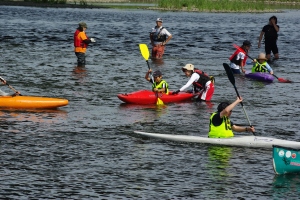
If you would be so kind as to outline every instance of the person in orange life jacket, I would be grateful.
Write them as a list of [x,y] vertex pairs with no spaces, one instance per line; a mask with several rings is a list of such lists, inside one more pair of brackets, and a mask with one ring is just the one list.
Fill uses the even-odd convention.
[[79,25],[74,34],[74,47],[75,54],[77,57],[77,66],[80,67],[85,67],[86,62],[85,57],[86,57],[85,55],[88,44],[92,42],[96,42],[94,38],[88,38],[85,32],[87,28],[87,24],[84,22],[80,22]]
[[252,68],[252,73],[259,72],[268,72],[272,75],[273,75],[273,71],[272,69],[267,62],[267,59],[265,54],[264,53],[260,53],[258,57],[259,58],[254,59],[254,64]]
[[265,51],[267,59],[270,60],[271,56],[271,52],[273,52],[275,59],[278,59],[279,57],[277,43],[279,28],[279,27],[277,24],[277,17],[275,16],[273,16],[269,18],[269,23],[263,27],[259,37],[258,46],[259,49],[261,46],[261,42],[264,35],[265,43]]
[[169,94],[168,85],[166,81],[162,79],[162,75],[161,71],[158,70],[153,73],[153,78],[149,76],[153,70],[149,69],[146,74],[145,77],[146,80],[152,83],[152,91],[155,92],[159,92]]
[[194,93],[199,92],[200,92],[199,98],[204,101],[210,101],[214,93],[214,78],[212,77],[210,77],[205,73],[198,69],[194,68],[194,65],[192,64],[186,64],[182,69],[182,70],[188,78],[189,77],[190,77],[189,81],[182,87],[178,90],[172,93],[173,94],[177,94],[182,91],[183,91],[193,84],[194,87]]
[[[242,45],[241,48],[236,50],[229,59],[230,61],[230,66],[233,73],[234,74],[238,74],[242,73],[240,71],[240,68],[244,74],[245,72],[245,71],[244,67],[247,59],[247,55],[246,55],[250,49],[251,45],[250,41],[246,40],[245,40]],[[241,51],[242,50],[244,51]]]
[[238,104],[243,101],[242,97],[237,97],[237,98],[233,103],[223,102],[219,104],[217,108],[217,112],[215,112],[211,115],[210,120],[209,130],[208,137],[211,138],[224,138],[233,137],[234,135],[232,131],[241,132],[247,131],[255,132],[255,128],[252,126],[247,127],[239,126],[234,124],[230,121],[230,117],[232,113],[233,108]]
[[172,37],[172,36],[167,30],[165,27],[162,27],[163,20],[161,18],[157,18],[156,22],[156,26],[154,27],[150,33],[150,39],[152,47],[152,58],[159,59],[161,59],[163,55],[165,50],[165,46],[169,41]]

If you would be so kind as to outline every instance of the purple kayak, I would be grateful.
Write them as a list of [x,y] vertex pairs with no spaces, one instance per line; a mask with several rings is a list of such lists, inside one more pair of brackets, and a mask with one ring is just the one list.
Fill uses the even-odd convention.
[[260,72],[250,73],[252,72],[247,71],[246,70],[245,77],[260,81],[267,82],[273,82],[274,78],[274,76],[268,73]]

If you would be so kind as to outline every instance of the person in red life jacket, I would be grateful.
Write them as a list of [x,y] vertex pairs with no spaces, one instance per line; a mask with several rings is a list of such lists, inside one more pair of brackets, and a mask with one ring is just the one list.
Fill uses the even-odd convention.
[[206,73],[196,68],[195,69],[193,64],[186,64],[182,69],[182,70],[188,78],[189,77],[190,77],[189,81],[182,87],[178,90],[172,93],[173,94],[177,94],[185,90],[190,86],[193,85],[193,92],[195,93],[199,92],[200,93],[199,98],[200,99],[204,101],[210,101],[214,93],[214,77],[212,76],[208,76]]
[[77,57],[77,66],[80,67],[85,67],[86,61],[85,59],[86,55],[85,55],[88,44],[92,42],[96,42],[94,38],[88,38],[85,32],[87,28],[87,24],[84,22],[80,22],[79,25],[74,34],[74,47],[75,54]]
[[240,68],[244,74],[245,72],[245,71],[244,67],[246,63],[247,58],[247,54],[250,49],[251,45],[250,41],[246,40],[245,40],[242,45],[241,48],[237,49],[232,55],[229,59],[230,61],[230,66],[233,73],[234,74],[239,74],[241,73]]
[[151,76],[152,69],[149,69],[145,76],[145,79],[150,82],[152,83],[152,91],[154,92],[158,92],[162,93],[169,94],[168,83],[164,80],[162,78],[162,72],[158,70],[153,73],[153,76]]
[[255,128],[253,126],[245,127],[239,126],[234,124],[230,121],[230,117],[232,113],[233,108],[239,103],[243,101],[242,97],[237,97],[237,98],[233,103],[223,102],[219,104],[217,108],[217,112],[212,113],[211,117],[210,118],[209,130],[208,137],[211,138],[226,138],[233,137],[234,135],[233,131],[240,132],[248,131],[255,132]]
[[166,28],[162,26],[163,21],[161,18],[157,18],[156,22],[156,26],[154,27],[150,33],[150,39],[152,47],[152,58],[155,59],[162,59],[165,50],[165,46],[169,41],[172,37],[172,35],[168,32]]
[[263,28],[260,34],[258,44],[258,48],[262,47],[261,46],[261,42],[264,35],[265,45],[265,49],[266,57],[269,61],[271,57],[271,53],[272,51],[275,58],[276,59],[280,58],[279,57],[277,43],[279,28],[279,27],[277,24],[277,17],[275,16],[273,16],[269,18],[269,23],[263,27]]

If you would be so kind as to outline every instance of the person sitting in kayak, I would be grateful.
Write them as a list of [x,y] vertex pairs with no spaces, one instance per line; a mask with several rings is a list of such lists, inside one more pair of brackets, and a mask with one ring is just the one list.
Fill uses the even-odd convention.
[[252,68],[252,73],[259,72],[270,72],[268,73],[273,74],[273,70],[272,69],[267,62],[267,59],[265,53],[260,53],[258,57],[259,58],[254,59],[254,64]]
[[152,74],[151,73],[152,71],[153,70],[149,69],[145,76],[145,79],[150,82],[152,83],[152,91],[154,92],[158,92],[162,93],[169,94],[169,92],[168,85],[166,81],[162,79],[162,72],[158,70],[153,73],[153,77],[148,75]]
[[244,67],[246,63],[247,58],[247,54],[250,49],[251,45],[250,41],[246,40],[243,43],[243,45],[233,53],[229,59],[230,61],[230,66],[233,73],[234,74],[241,74],[240,69],[241,69],[244,74],[245,72],[245,71]]
[[243,101],[242,97],[237,97],[237,98],[234,102],[230,104],[227,102],[223,102],[219,104],[217,108],[217,112],[212,113],[210,117],[209,131],[208,136],[210,138],[227,138],[232,137],[234,136],[233,131],[240,132],[248,131],[255,132],[255,128],[253,126],[249,127],[246,127],[238,126],[234,124],[230,121],[230,117],[232,113],[233,108],[239,103]]
[[[11,95],[1,90],[0,91],[0,96],[18,96],[22,94],[18,91],[15,91],[15,93]],[[5,85],[9,85],[7,86],[12,87],[5,81],[7,80],[5,80],[1,77],[0,76],[0,81]]]
[[195,69],[193,64],[186,64],[182,69],[182,70],[188,78],[189,77],[190,77],[189,81],[182,87],[178,90],[172,93],[173,94],[177,94],[182,91],[183,91],[189,87],[189,86],[193,85],[193,92],[196,93],[200,92],[199,98],[204,101],[210,101],[214,93],[214,77],[212,76],[208,76],[206,73],[196,68]]

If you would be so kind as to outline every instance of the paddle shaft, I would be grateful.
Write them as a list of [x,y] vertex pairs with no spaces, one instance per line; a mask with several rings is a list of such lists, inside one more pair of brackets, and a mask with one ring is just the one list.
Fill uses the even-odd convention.
[[[226,73],[228,77],[228,78],[234,87],[235,90],[238,97],[239,99],[240,97],[240,96],[236,86],[235,85],[235,79],[233,74],[231,70],[229,65],[225,63],[223,63],[223,65],[225,69]],[[240,105],[241,104],[245,115],[250,127],[252,126],[252,125],[247,114],[242,101],[241,103],[240,101]],[[254,131],[253,133],[252,131],[253,135],[255,135]]]
[[[16,93],[18,93],[17,89],[16,91],[11,85],[9,85],[1,76],[0,79],[3,83],[4,81],[6,85]],[[22,96],[20,93],[18,94],[21,96]]]

